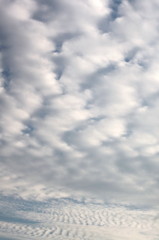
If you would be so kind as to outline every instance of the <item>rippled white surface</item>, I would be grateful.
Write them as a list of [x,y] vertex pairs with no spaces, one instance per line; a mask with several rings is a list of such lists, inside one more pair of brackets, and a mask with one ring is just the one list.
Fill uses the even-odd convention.
[[[158,214],[156,209],[140,209],[130,206],[122,206],[103,204],[78,202],[71,199],[65,199],[53,200],[49,202],[37,202],[5,198],[1,200],[1,207],[5,213],[3,217],[1,217],[0,228],[0,239],[6,239],[4,237],[11,239],[53,239],[60,240],[64,239],[73,240],[90,240],[94,239],[107,240],[157,240],[159,235],[158,227],[159,223]],[[8,209],[4,207],[8,205]],[[12,214],[9,212],[12,211]]]

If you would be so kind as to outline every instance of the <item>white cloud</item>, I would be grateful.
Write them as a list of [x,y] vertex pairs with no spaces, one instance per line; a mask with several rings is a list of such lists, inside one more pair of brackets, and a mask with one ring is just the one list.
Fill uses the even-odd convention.
[[[84,202],[78,200],[74,201],[71,199],[64,198],[59,201],[53,199],[51,203],[49,202],[28,201],[18,200],[18,203],[12,198],[12,204],[10,204],[10,199],[6,198],[1,199],[0,210],[4,205],[8,207],[4,210],[4,217],[7,219],[9,212],[12,212],[12,218],[7,222],[2,221],[0,226],[1,236],[12,237],[18,239],[28,239],[44,239],[75,239],[79,240],[84,239],[96,239],[105,240],[109,239],[113,240],[117,238],[120,239],[153,239],[157,236],[158,216],[154,209],[136,209],[132,207],[126,207],[113,205],[104,205],[100,203]],[[14,212],[12,207],[14,204]],[[30,226],[28,224],[30,220]]]
[[[3,194],[11,192],[21,196],[35,196],[42,196],[48,198],[52,196],[38,187],[42,185],[44,189],[63,188],[73,194],[90,194],[109,201],[114,201],[156,204],[158,199],[158,182],[157,171],[159,166],[156,160],[159,151],[158,116],[158,93],[159,89],[158,72],[158,51],[159,47],[158,40],[159,35],[157,10],[159,6],[155,0],[150,2],[122,1],[113,8],[110,1],[45,1],[17,1],[13,0],[7,1],[1,0],[0,24],[1,34],[1,110],[3,114],[1,122],[1,154],[2,164],[4,168],[3,177],[7,177],[7,181],[4,181]],[[23,190],[32,186],[35,190]],[[10,191],[13,185],[14,191]]]

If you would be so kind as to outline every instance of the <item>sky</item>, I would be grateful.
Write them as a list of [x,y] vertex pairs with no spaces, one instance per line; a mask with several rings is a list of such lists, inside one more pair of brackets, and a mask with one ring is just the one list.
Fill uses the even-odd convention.
[[158,122],[159,116],[159,57],[158,53],[159,49],[159,0],[73,0],[0,0],[0,162],[0,240],[33,239],[71,239],[128,240],[158,240],[159,209],[158,205],[159,197],[159,126]]

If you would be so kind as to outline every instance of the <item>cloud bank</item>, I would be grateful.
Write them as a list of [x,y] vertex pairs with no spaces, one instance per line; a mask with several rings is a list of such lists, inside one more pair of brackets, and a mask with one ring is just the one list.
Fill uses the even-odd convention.
[[[1,219],[0,230],[0,239],[23,239],[42,239],[71,240],[75,239],[80,240],[84,239],[85,240],[97,239],[104,240],[113,240],[117,239],[122,240],[130,240],[134,239],[149,240],[157,239],[158,235],[158,224],[159,220],[155,210],[149,209],[139,209],[127,208],[123,206],[112,206],[105,204],[98,204],[82,202],[75,202],[74,200],[65,198],[58,200],[55,199],[50,202],[29,201],[19,200],[12,198],[0,198],[0,209],[6,207],[3,211],[3,222]],[[4,220],[12,213],[12,218],[8,217],[8,221],[4,221]]]
[[159,180],[158,176],[159,166],[158,158],[159,148],[158,106],[159,100],[159,78],[158,69],[159,59],[158,55],[159,43],[158,17],[159,3],[155,0],[135,1],[83,0],[75,1],[61,0],[55,1],[45,0],[0,0],[0,17],[1,80],[0,91],[1,131],[1,194],[6,195],[15,195],[25,198],[50,198],[56,195],[59,190],[59,196],[72,195],[96,196],[109,202],[115,201],[140,204],[157,204],[159,196]]

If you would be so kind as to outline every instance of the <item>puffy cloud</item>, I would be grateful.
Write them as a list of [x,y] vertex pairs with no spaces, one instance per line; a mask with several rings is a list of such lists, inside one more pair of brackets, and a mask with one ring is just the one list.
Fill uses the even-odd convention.
[[158,26],[158,4],[156,0],[140,2],[136,1],[66,1],[35,1],[1,0],[0,28],[1,48],[1,85],[0,89],[1,97],[1,158],[3,186],[1,190],[3,194],[16,194],[25,198],[50,198],[58,191],[52,189],[63,189],[63,193],[87,195],[94,195],[109,202],[133,202],[137,204],[145,203],[154,204],[158,201],[158,168],[157,155],[159,151],[158,116],[158,92],[159,88],[158,73],[158,39],[159,35]]

